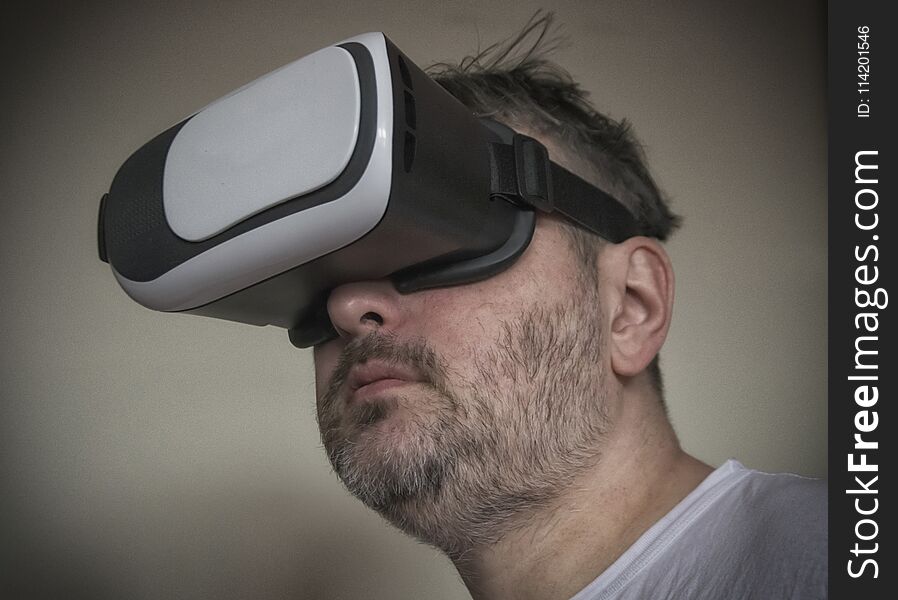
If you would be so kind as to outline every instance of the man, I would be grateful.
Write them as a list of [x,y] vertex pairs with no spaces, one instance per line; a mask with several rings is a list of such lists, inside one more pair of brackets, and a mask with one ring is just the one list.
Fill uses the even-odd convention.
[[[510,269],[482,282],[400,295],[387,280],[354,282],[336,288],[329,297],[328,312],[341,337],[315,348],[319,424],[324,445],[336,473],[353,494],[405,532],[446,552],[474,598],[818,598],[826,596],[825,492],[822,483],[789,475],[769,475],[751,471],[732,460],[716,470],[683,452],[667,417],[657,357],[671,321],[674,281],[670,260],[661,244],[678,224],[650,176],[628,127],[596,113],[571,78],[539,55],[552,19],[543,16],[507,45],[494,47],[456,67],[439,65],[433,76],[479,116],[492,117],[546,144],[552,159],[615,196],[637,217],[643,234],[613,245],[554,215],[540,216],[532,243]],[[520,50],[535,35],[536,43]]]

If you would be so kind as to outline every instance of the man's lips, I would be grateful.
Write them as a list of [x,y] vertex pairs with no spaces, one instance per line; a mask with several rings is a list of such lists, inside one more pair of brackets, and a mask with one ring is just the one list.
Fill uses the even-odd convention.
[[374,361],[368,361],[356,365],[351,369],[347,380],[348,396],[349,401],[362,401],[369,400],[378,394],[388,389],[412,383],[420,382],[421,378],[415,370],[405,366]]

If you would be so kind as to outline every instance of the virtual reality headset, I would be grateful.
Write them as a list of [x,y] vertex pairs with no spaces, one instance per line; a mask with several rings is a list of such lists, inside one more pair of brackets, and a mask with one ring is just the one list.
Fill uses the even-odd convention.
[[99,208],[99,257],[111,265],[115,278],[130,297],[148,308],[286,328],[294,345],[307,348],[337,336],[325,309],[329,292],[343,283],[390,278],[400,293],[483,280],[509,267],[526,249],[534,232],[536,212],[556,212],[614,243],[637,234],[636,220],[617,200],[552,162],[543,144],[494,121],[481,120],[408,59],[382,33],[370,33],[324,48],[251,82],[164,131],[140,148],[121,166]]

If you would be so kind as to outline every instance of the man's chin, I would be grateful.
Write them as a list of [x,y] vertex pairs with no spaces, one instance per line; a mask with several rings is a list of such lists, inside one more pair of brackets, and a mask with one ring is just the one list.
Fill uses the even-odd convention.
[[439,492],[449,460],[439,448],[439,440],[433,436],[433,428],[427,427],[403,414],[401,409],[396,409],[374,422],[360,426],[332,452],[329,452],[334,469],[349,491],[370,507],[380,511],[393,507],[398,503],[413,500],[422,500]]
[[438,441],[433,438],[429,429],[411,420],[398,409],[375,421],[358,427],[347,442],[351,448],[347,458],[354,468],[373,474],[383,474],[386,478],[392,473],[414,473],[422,465],[433,460]]
[[356,461],[362,463],[370,462],[376,464],[400,459],[404,462],[424,461],[438,450],[449,427],[452,407],[437,394],[427,393],[410,394],[385,394],[359,402],[349,402],[342,418],[345,438],[344,442],[353,445],[353,454]]

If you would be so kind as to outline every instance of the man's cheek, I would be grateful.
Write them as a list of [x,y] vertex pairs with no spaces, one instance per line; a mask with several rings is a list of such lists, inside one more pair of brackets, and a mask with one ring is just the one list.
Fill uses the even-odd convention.
[[[487,305],[483,306],[468,306],[447,307],[439,318],[431,318],[426,325],[426,332],[424,336],[428,345],[441,357],[447,359],[464,358],[469,348],[492,344],[500,331],[503,318],[500,307]],[[448,363],[454,364],[454,360]]]

